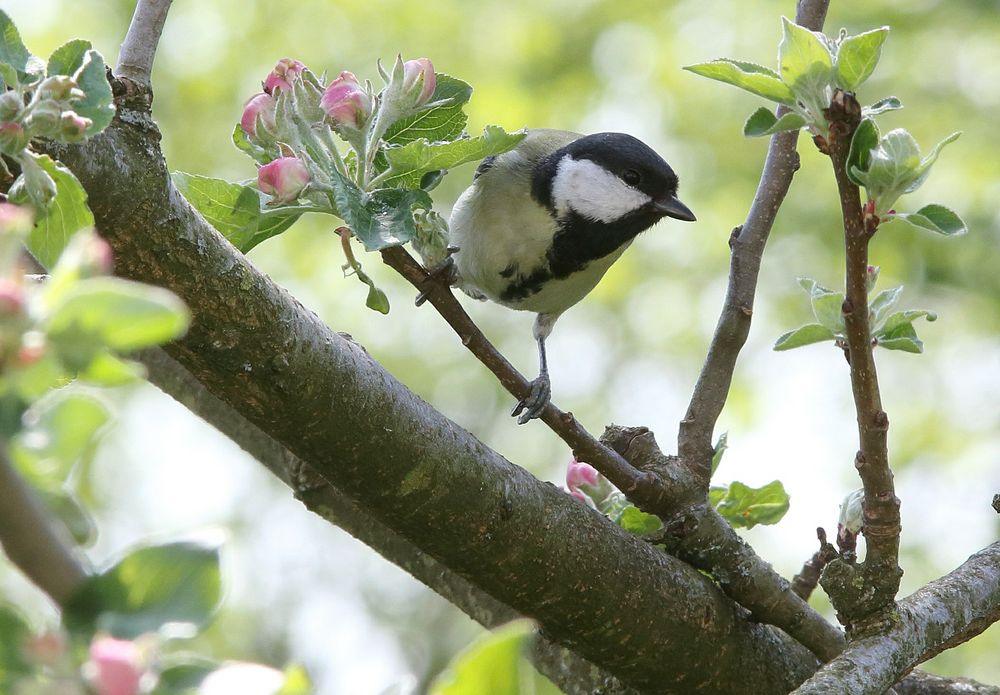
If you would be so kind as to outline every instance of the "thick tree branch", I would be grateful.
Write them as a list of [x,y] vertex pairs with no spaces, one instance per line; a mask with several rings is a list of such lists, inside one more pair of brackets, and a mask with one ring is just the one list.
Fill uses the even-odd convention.
[[[173,188],[158,147],[159,135],[151,121],[131,112],[84,145],[49,148],[84,184],[99,230],[112,245],[120,275],[170,288],[189,304],[194,318],[189,334],[166,350],[214,394],[286,447],[384,524],[501,602],[541,622],[546,635],[640,689],[651,692],[730,691],[750,677],[760,692],[787,692],[816,668],[811,654],[771,628],[750,622],[703,575],[622,531],[616,525],[502,458],[408,391],[354,343],[333,332],[256,269],[198,215]],[[732,658],[718,660],[720,650]]]
[[795,691],[796,695],[826,695],[830,693],[842,693],[846,695],[879,695],[917,664],[936,654],[945,646],[955,646],[954,638],[960,634],[966,640],[1000,617],[1000,543],[995,543],[973,556],[957,569],[899,602],[889,632],[853,640],[843,654],[829,663]]
[[[521,616],[515,610],[491,597],[364,511],[359,505],[321,477],[300,459],[231,407],[214,396],[184,368],[161,349],[143,351],[140,356],[152,383],[224,434],[261,463],[290,488],[309,510],[341,528],[411,574],[485,627],[492,628]],[[566,693],[590,694],[599,687],[609,695],[628,695],[631,691],[612,676],[571,651],[539,636],[535,644],[533,660],[537,667]]]
[[154,57],[172,0],[138,0],[129,29],[122,44],[116,69],[116,74],[127,78],[142,87],[149,87]]
[[[822,582],[843,621],[851,628],[859,628],[858,622],[866,619],[873,624],[862,629],[874,628],[892,606],[902,573],[898,565],[900,525],[899,501],[894,492],[893,476],[889,465],[887,446],[888,417],[882,407],[874,358],[868,306],[868,247],[874,229],[866,224],[858,187],[848,178],[846,168],[852,138],[861,118],[861,107],[853,94],[836,90],[828,113],[830,124],[829,150],[839,191],[844,223],[846,255],[846,296],[842,308],[846,331],[852,388],[857,418],[860,446],[854,462],[864,486],[864,532],[867,551],[864,563],[860,568],[839,560],[830,565],[829,581],[825,576]],[[860,572],[863,578],[861,585],[853,579]]]
[[0,440],[0,544],[8,557],[32,582],[52,598],[57,605],[63,605],[88,574],[80,559],[73,550],[65,529],[59,528],[33,491],[14,469],[7,453],[6,443]]
[[[762,255],[778,210],[788,190],[800,163],[796,148],[798,131],[772,135],[765,164],[752,205],[744,223],[733,230],[729,243],[732,250],[728,286],[722,311],[704,364],[678,433],[678,452],[681,462],[700,477],[707,493],[713,453],[713,432],[728,395],[738,356],[749,334],[755,293]],[[830,0],[799,0],[795,23],[817,31],[822,30]],[[783,113],[783,106],[778,112],[779,118]]]

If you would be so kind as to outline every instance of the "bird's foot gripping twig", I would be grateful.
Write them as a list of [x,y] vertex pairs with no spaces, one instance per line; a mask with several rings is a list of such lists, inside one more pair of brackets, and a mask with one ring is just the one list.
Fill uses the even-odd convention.
[[[457,268],[453,257],[455,253],[459,251],[459,248],[455,246],[447,246],[447,254],[444,259],[427,270],[427,275],[424,282],[439,283],[443,284],[447,287],[453,286],[457,281],[458,277]],[[429,289],[420,292],[415,299],[415,305],[419,307],[425,303],[429,297]]]
[[517,422],[522,425],[533,419],[538,418],[550,400],[551,394],[551,384],[548,374],[544,372],[530,383],[530,390],[527,396],[519,401],[514,407],[511,413],[512,418],[519,416]]

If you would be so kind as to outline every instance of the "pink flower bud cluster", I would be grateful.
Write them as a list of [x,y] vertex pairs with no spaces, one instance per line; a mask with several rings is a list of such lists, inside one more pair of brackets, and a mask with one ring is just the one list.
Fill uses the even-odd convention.
[[570,494],[584,503],[588,502],[589,496],[585,494],[584,490],[591,491],[599,487],[600,483],[600,475],[597,470],[588,464],[582,462],[578,462],[574,457],[567,466],[566,481],[567,488]]

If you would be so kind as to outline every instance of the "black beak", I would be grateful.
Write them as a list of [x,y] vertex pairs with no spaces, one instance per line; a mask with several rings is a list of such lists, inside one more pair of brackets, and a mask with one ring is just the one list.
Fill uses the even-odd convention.
[[668,198],[661,200],[653,201],[654,208],[667,216],[684,221],[696,221],[696,217],[689,208],[680,201],[676,196],[673,195]]

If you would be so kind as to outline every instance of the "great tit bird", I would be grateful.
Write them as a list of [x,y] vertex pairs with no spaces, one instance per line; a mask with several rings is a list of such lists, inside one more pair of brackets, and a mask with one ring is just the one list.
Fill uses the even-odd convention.
[[455,203],[449,225],[449,239],[454,255],[457,285],[473,298],[490,300],[513,309],[536,312],[533,332],[538,348],[540,370],[527,396],[511,412],[520,425],[540,415],[551,395],[544,343],[559,316],[589,293],[638,234],[666,216],[694,222],[695,216],[677,197],[678,178],[668,164],[646,144],[629,135],[609,132],[584,136],[568,131],[532,129],[514,150],[484,159],[475,172],[473,183]]

